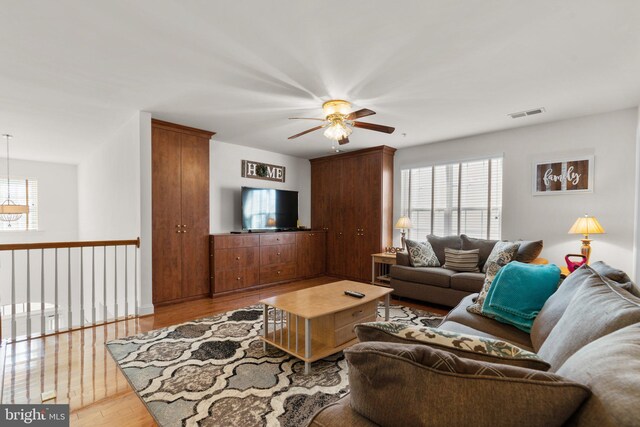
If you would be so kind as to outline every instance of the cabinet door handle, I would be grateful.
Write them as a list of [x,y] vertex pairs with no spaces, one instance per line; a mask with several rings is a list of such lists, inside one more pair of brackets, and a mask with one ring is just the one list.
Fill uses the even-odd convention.
[[281,271],[277,271],[277,274],[280,275],[281,273]]
[[279,252],[278,251],[277,256],[280,256],[282,254]]
[[236,260],[240,260],[240,256],[238,256],[237,255]]
[[241,277],[237,277],[236,280],[239,281],[241,280]]

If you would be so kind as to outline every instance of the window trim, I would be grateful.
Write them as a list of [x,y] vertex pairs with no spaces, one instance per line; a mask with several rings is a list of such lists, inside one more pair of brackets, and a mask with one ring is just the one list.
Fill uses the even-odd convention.
[[[37,228],[33,229],[29,229],[29,218],[27,213],[26,224],[26,229],[0,229],[0,233],[35,233],[43,231],[40,226],[41,222],[40,199],[40,181],[38,178],[31,176],[18,176],[12,175],[10,178],[11,181],[16,180],[25,181],[26,185],[26,190],[27,200],[35,200],[35,204],[37,208]],[[29,189],[28,187],[29,181],[34,181],[38,187],[36,196],[33,198],[29,196]],[[2,182],[2,181],[7,179],[7,177],[0,176],[0,186],[6,187],[6,183]],[[0,203],[4,202],[5,199],[1,199]]]

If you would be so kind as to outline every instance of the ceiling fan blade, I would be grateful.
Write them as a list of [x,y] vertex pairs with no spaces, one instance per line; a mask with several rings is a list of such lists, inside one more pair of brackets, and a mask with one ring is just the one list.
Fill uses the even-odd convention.
[[396,128],[387,126],[369,123],[363,122],[354,121],[353,123],[354,127],[362,128],[364,129],[376,131],[390,134],[394,132]]
[[311,120],[324,121],[327,119],[317,118],[309,118],[293,117],[294,118],[289,118],[289,120]]
[[338,141],[339,145],[343,145],[348,143],[350,142],[348,137],[344,136],[346,137],[344,137]]
[[289,139],[293,139],[306,134],[320,129],[324,127],[323,125],[320,125],[304,131],[300,133],[294,135],[288,138]]
[[347,121],[348,120],[354,120],[363,117],[370,116],[375,114],[377,113],[373,111],[365,108],[351,113],[346,116]]

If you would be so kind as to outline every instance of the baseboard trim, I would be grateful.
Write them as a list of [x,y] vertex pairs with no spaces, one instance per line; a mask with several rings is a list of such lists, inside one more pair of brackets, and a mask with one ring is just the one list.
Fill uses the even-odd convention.
[[140,306],[138,308],[138,315],[141,316],[145,316],[150,315],[154,313],[154,305],[152,304],[148,305]]

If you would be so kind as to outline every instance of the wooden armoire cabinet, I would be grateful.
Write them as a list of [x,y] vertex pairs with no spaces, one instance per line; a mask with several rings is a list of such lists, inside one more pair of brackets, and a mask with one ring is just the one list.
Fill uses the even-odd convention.
[[159,304],[209,295],[210,287],[208,262],[209,216],[209,142],[214,133],[153,119],[152,124],[152,254],[153,304]]
[[367,282],[371,280],[371,254],[380,252],[392,241],[393,187],[393,157],[396,150],[386,145],[347,153],[319,158],[311,159],[311,228],[325,230],[327,234],[327,246],[326,269],[328,274]]

